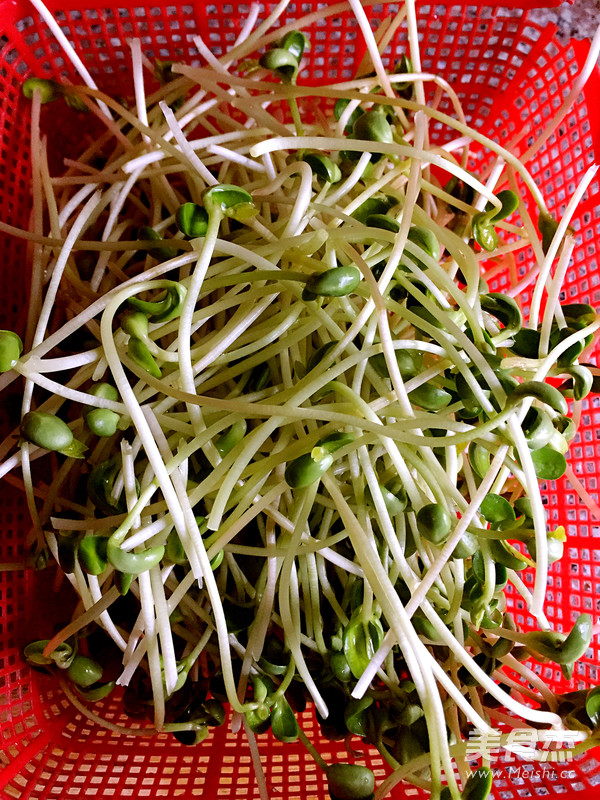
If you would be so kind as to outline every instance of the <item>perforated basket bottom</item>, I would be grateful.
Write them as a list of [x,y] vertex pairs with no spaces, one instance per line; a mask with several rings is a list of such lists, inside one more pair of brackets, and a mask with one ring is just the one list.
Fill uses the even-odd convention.
[[[91,797],[230,797],[254,799],[259,797],[251,754],[244,732],[232,733],[228,722],[198,747],[189,748],[164,735],[149,739],[116,737],[80,719],[48,679],[33,682],[33,688],[40,693],[48,719],[43,730],[8,768],[9,773],[19,768],[19,779],[10,782],[5,796],[40,798],[71,796],[82,792]],[[548,761],[535,763],[504,753],[493,761],[494,797],[498,800],[514,800],[525,796],[562,795],[568,797],[586,789],[597,795],[600,778],[596,773],[600,763],[593,757],[555,763],[548,751]],[[285,745],[268,735],[258,737],[267,789],[271,798],[283,797],[287,800],[329,800],[322,773],[306,750],[298,743]],[[312,711],[308,711],[301,716],[302,728],[328,763],[349,758],[342,743],[323,740]],[[357,749],[353,756],[372,769],[378,783],[390,772],[379,754],[365,747],[355,738],[352,743]],[[402,786],[393,790],[392,798],[424,797],[418,789]],[[104,706],[101,713],[109,719],[118,706],[117,702]],[[26,729],[31,702],[25,699],[23,723]],[[484,745],[493,757],[494,740],[492,736]],[[25,796],[19,786],[27,786]]]
[[[0,572],[0,789],[2,797],[39,799],[84,794],[91,797],[259,797],[249,750],[243,736],[220,727],[203,745],[190,750],[166,735],[147,739],[118,737],[86,721],[51,682],[23,665],[20,652],[25,640],[45,636],[55,617],[46,593],[53,576]],[[423,68],[444,75],[457,89],[471,125],[505,143],[524,130],[523,149],[560,104],[585,57],[585,44],[557,47],[553,42],[554,29],[536,26],[520,10],[528,4],[507,3],[510,10],[479,5],[419,5],[419,30],[423,37]],[[146,6],[107,0],[100,9],[89,0],[63,12],[54,1],[58,19],[96,79],[109,90],[129,81],[127,37],[139,36],[148,57],[198,60],[191,36],[200,32],[219,56],[239,32],[241,17],[249,8],[222,2]],[[74,77],[44,25],[24,0],[0,0],[0,180],[0,219],[26,227],[30,208],[29,188],[28,110],[19,93],[23,77],[30,74]],[[566,480],[546,486],[545,499],[551,524],[565,524],[569,537],[564,559],[551,567],[546,613],[555,628],[569,628],[578,612],[600,613],[600,529]],[[600,151],[599,81],[596,76],[563,124],[536,159],[532,169],[552,211],[560,215],[578,180]],[[572,764],[536,764],[495,760],[494,800],[551,795],[598,797],[595,757],[589,756]],[[321,773],[299,744],[284,746],[265,735],[258,739],[271,798],[326,799]],[[348,14],[341,14],[313,33],[313,47],[302,80],[331,81],[352,77],[364,54],[364,44]],[[567,275],[565,299],[600,304],[598,249],[600,242],[599,185],[595,180],[574,221],[580,245]],[[22,278],[27,257],[25,244],[1,235],[3,259],[0,263],[5,289],[0,314],[0,326],[22,328],[27,283]],[[573,471],[597,500],[600,455],[600,403],[597,397],[584,401],[581,429],[570,456]],[[22,495],[8,484],[0,482],[0,555],[3,561],[18,559],[29,522]],[[597,681],[598,647],[594,644],[578,666],[573,680],[567,684],[556,669],[537,667],[546,682],[558,690],[585,686]],[[340,757],[344,744],[322,741],[311,713],[302,722],[325,759]],[[406,31],[401,28],[385,56],[391,67],[406,45]],[[5,399],[0,425],[8,427],[20,401],[17,393],[11,402]],[[316,0],[289,6],[282,23],[317,6]],[[508,597],[521,625],[532,624],[522,601]],[[492,291],[505,289],[511,276],[502,271],[489,282]],[[524,251],[515,262],[515,275],[525,274],[531,255]],[[379,755],[366,758],[379,779],[386,771]],[[97,709],[126,725],[112,701]],[[433,124],[432,139],[441,142],[451,135],[447,129]],[[422,796],[418,789],[396,788],[394,797]],[[384,14],[378,6],[366,8],[376,27]],[[51,137],[55,151],[69,147],[62,138]],[[473,168],[485,162],[475,147]],[[68,133],[76,143],[81,132],[75,125]]]

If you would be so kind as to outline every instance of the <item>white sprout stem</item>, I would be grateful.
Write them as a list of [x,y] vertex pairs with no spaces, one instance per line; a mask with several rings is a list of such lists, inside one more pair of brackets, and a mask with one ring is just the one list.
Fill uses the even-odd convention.
[[422,607],[428,619],[434,626],[439,637],[452,651],[457,661],[467,668],[484,690],[488,692],[500,702],[509,710],[521,717],[536,722],[562,728],[562,719],[555,713],[525,707],[505,692],[484,672],[464,649],[456,647],[456,641],[453,635],[439,617],[428,601],[424,601]]
[[[238,693],[241,702],[244,698],[248,678],[253,661],[258,662],[262,652],[275,601],[277,579],[283,560],[270,556],[267,560],[267,570],[266,582],[253,624],[249,634],[246,652],[242,665]],[[274,522],[271,518],[266,524],[266,541],[267,547],[276,545],[276,539]]]
[[[30,135],[32,186],[33,203],[30,220],[30,226],[35,234],[40,235],[43,231],[42,174],[41,135],[40,128],[41,92],[35,90],[32,100]],[[31,301],[28,305],[24,343],[26,348],[30,349],[34,331],[35,321],[39,313],[41,303],[43,276],[43,248],[36,244],[32,249]]]
[[544,131],[532,145],[520,156],[520,160],[525,164],[538,152],[563,121],[582,92],[587,82],[597,66],[600,56],[600,26],[599,24],[592,39],[589,51],[583,66],[579,71],[567,96],[560,107],[553,115]]
[[178,677],[177,666],[173,639],[164,587],[159,566],[155,566],[149,571],[152,593],[154,600],[158,635],[160,639],[161,651],[164,672],[166,693],[168,697],[175,689]]
[[546,523],[544,510],[541,500],[539,485],[530,451],[522,429],[518,419],[512,417],[508,422],[508,427],[519,457],[527,491],[527,495],[531,501],[535,534],[536,556],[536,568],[534,582],[534,589],[530,609],[531,613],[538,618],[542,618],[547,587],[548,565],[548,555],[546,539]]
[[[136,183],[142,173],[142,169],[138,169],[132,173],[126,181],[122,185],[118,184],[113,185],[115,189],[119,189],[117,196],[113,200],[111,204],[111,208],[102,236],[102,241],[108,241],[113,231],[115,223],[133,187]],[[97,289],[99,282],[95,281],[93,288]]]
[[[491,192],[493,192],[495,187],[503,172],[505,166],[505,162],[500,155],[496,159],[489,176],[486,181],[486,188]],[[474,206],[478,211],[482,211],[485,206],[485,198],[481,196],[475,202]]]
[[218,181],[201,161],[189,143],[177,121],[173,112],[165,102],[161,101],[159,105],[170,129],[181,150],[182,153],[189,162],[191,166],[208,186],[216,185]]
[[141,606],[141,613],[144,625],[144,632],[153,697],[154,713],[154,723],[157,730],[162,730],[165,720],[165,699],[156,624],[155,604],[149,572],[143,572],[138,576],[139,598]]
[[[49,10],[41,0],[30,0],[60,45],[63,51],[67,56],[87,86],[93,89],[98,88],[92,77],[68,40],[55,19]],[[98,105],[105,116],[112,120],[111,112],[103,101],[98,100]]]
[[[165,685],[167,696],[173,692],[178,679],[176,659],[171,628],[160,568],[156,566],[149,571],[150,585],[153,598],[157,633],[160,638],[160,646],[162,658],[162,667],[164,671]],[[122,448],[127,502],[129,512],[134,508],[137,498],[135,488],[135,476],[133,472],[133,460],[131,456],[131,449],[127,444]],[[147,636],[152,633],[147,626],[149,617],[148,613],[144,612],[144,622]],[[147,583],[140,583],[140,594],[147,587]],[[139,518],[135,518],[133,525],[137,528]],[[151,639],[149,654],[153,652],[153,644]]]
[[230,58],[238,58],[252,51],[256,45],[275,24],[289,5],[290,0],[280,0],[270,13],[261,23],[258,27],[245,38],[243,42],[236,44],[229,54]]
[[[193,315],[200,291],[213,254],[218,236],[221,219],[220,213],[216,211],[209,215],[209,222],[205,237],[201,241],[198,259],[192,274],[192,279],[185,298],[181,312],[178,335],[178,343],[180,378],[182,388],[191,395],[196,393],[193,370],[191,362],[191,328]],[[197,435],[203,427],[201,409],[197,406],[189,405],[188,410]]]
[[296,669],[302,677],[320,715],[325,718],[329,715],[329,711],[314,680],[307,667],[302,653],[298,634],[300,629],[293,621],[292,594],[293,587],[292,580],[292,573],[297,550],[307,522],[308,516],[312,507],[317,486],[313,486],[305,491],[302,499],[298,505],[298,513],[294,531],[287,547],[287,553],[282,564],[280,576],[279,603],[280,612],[287,635],[288,644],[296,665]]
[[[133,39],[128,41],[131,51],[134,89],[137,115],[144,126],[148,127],[148,122],[146,96],[144,84],[141,44],[140,39]],[[145,134],[142,136],[144,143],[149,144],[151,139]]]
[[481,503],[490,491],[492,485],[499,471],[503,465],[509,447],[505,445],[499,448],[492,461],[489,469],[468,506],[461,514],[461,518],[456,527],[444,545],[435,561],[431,565],[406,607],[406,612],[409,617],[420,607],[433,583],[443,567],[448,561],[467,528],[479,511]]
[[[94,348],[84,353],[61,357],[57,357],[50,359],[39,359],[34,357],[28,358],[23,358],[19,364],[19,370],[25,377],[31,373],[46,374],[58,371],[77,369],[80,367],[97,362],[102,353],[101,348]],[[112,403],[117,401],[107,401],[112,405],[107,405],[103,407],[113,407]],[[100,398],[100,405],[103,405],[105,398]]]
[[[374,590],[378,600],[397,638],[420,697],[426,717],[430,720],[443,718],[439,694],[436,689],[433,676],[425,661],[420,661],[417,654],[425,649],[405,614],[405,610],[395,592],[372,544],[333,479],[325,474],[323,481],[347,527],[351,540],[365,570],[366,579]],[[451,769],[450,760],[445,737],[440,735],[436,726],[432,724],[428,728],[430,735],[430,752],[434,782],[439,782],[439,773],[436,774],[435,765],[442,760],[449,780]]]
[[406,7],[403,5],[390,21],[389,16],[385,21],[389,22],[387,30],[383,30],[383,25],[378,29],[376,33],[378,50],[380,54],[383,54],[392,40],[398,29],[402,24],[406,18]]
[[[112,374],[123,401],[127,407],[133,423],[144,443],[144,447],[173,518],[173,522],[180,537],[185,540],[187,531],[193,535],[193,531],[186,527],[177,495],[143,413],[128,381],[115,347],[112,331],[112,320],[120,304],[136,290],[122,291],[105,309],[101,323],[103,345]],[[196,548],[202,571],[214,610],[221,656],[224,667],[224,676],[228,697],[234,708],[240,710],[235,690],[231,668],[231,655],[228,645],[228,633],[219,593],[205,549],[196,530]]]
[[166,529],[169,525],[168,521],[164,518],[160,518],[145,526],[140,526],[135,533],[128,537],[122,546],[123,551],[129,551],[139,546],[144,544],[149,540]]
[[[241,132],[236,131],[210,136],[200,139],[192,140],[186,139],[187,144],[193,151],[200,150],[205,150],[214,145],[221,145],[236,141],[250,141],[268,133],[268,129],[257,128],[250,131]],[[132,158],[122,165],[122,170],[127,174],[149,166],[170,157],[171,153],[161,150],[157,150]],[[167,141],[175,136],[172,130],[164,132],[163,140]],[[182,130],[185,126],[185,118],[177,121],[177,127]],[[175,144],[174,151],[178,154],[182,153],[181,147]],[[215,103],[205,104],[205,111],[209,110]]]
[[74,619],[50,640],[44,651],[50,654],[60,644],[93,622],[118,599],[119,593],[116,587],[111,587],[102,598],[88,608],[79,616]]
[[558,703],[555,696],[544,680],[531,669],[516,659],[511,653],[503,657],[503,662],[510,668],[519,674],[524,678],[539,691],[551,711],[556,711]]
[[[421,59],[419,43],[419,37],[417,25],[417,20],[416,9],[414,0],[406,0],[405,5],[407,18],[410,55],[414,71],[421,72]],[[418,103],[424,106],[425,104],[424,88],[422,82],[418,82],[415,87],[416,91],[416,98]]]
[[557,254],[572,218],[582,198],[598,171],[598,166],[594,165],[588,168],[572,196],[558,225],[543,262],[540,266],[540,273],[532,295],[528,327],[534,329],[538,326],[540,308],[543,294],[552,264]]
[[341,198],[349,194],[349,193],[360,180],[363,174],[365,169],[370,161],[370,153],[364,151],[361,155],[356,165],[348,177],[340,184],[339,188],[334,191],[329,193],[326,198],[329,205],[333,205],[338,202]]
[[[448,561],[467,528],[479,510],[482,501],[489,492],[498,472],[502,468],[508,447],[503,445],[496,454],[486,475],[454,530],[440,551],[436,559],[429,567],[426,573],[412,592],[411,598],[406,606],[405,613],[409,619],[419,607],[421,608],[435,580]],[[361,677],[352,693],[354,697],[362,697],[380,667],[396,642],[394,634],[391,629],[386,634],[382,643],[374,656],[372,661]],[[375,501],[380,504],[378,508],[378,513],[383,513],[384,509],[380,493],[374,492]]]
[[[248,15],[232,47],[235,48],[245,43],[252,31],[260,13],[260,4],[257,2],[253,2],[249,9]],[[228,60],[224,62],[225,69],[227,69],[231,66],[232,60]]]
[[[440,684],[456,704],[457,708],[462,711],[465,716],[475,727],[478,731],[485,732],[491,732],[493,729],[490,725],[467,700],[442,667],[431,655],[429,659],[432,671]],[[358,696],[353,693],[353,696]]]
[[261,315],[273,302],[277,296],[276,292],[268,295],[260,302],[252,301],[241,305],[225,328],[220,331],[211,341],[211,351],[198,359],[193,366],[193,372],[196,376],[211,365],[228,349],[237,341],[240,337]]
[[596,321],[590,324],[581,330],[569,335],[555,346],[546,357],[542,359],[534,375],[534,380],[544,380],[553,366],[558,357],[576,343],[580,343],[582,339],[589,335],[594,333],[600,329],[600,319],[596,319]]
[[568,480],[573,488],[590,511],[599,521],[600,519],[600,506],[593,498],[573,471],[572,467],[568,465],[565,474]]
[[197,525],[187,492],[187,485],[181,472],[181,465],[186,461],[188,448],[184,446],[180,448],[176,458],[171,453],[168,442],[155,414],[147,405],[142,410],[147,423],[165,463],[173,466],[169,472],[178,501],[185,529],[178,529],[178,535],[186,552],[193,572],[200,582],[203,575],[202,566],[198,557],[199,543],[201,539],[197,531]]
[[91,710],[88,705],[77,697],[69,685],[68,681],[61,677],[60,682],[61,689],[65,694],[71,704],[86,718],[100,727],[118,734],[129,736],[146,737],[152,737],[156,735],[157,729],[153,727],[136,728],[119,725],[113,723]]
[[290,218],[282,235],[284,238],[299,233],[298,229],[301,221],[307,210],[311,199],[312,189],[312,171],[309,165],[304,162],[298,162],[292,165],[301,176],[301,184],[298,190],[295,204]]
[[298,190],[292,213],[281,238],[285,238],[293,235],[301,219],[304,215],[312,198],[312,170],[306,162],[296,161],[290,164],[266,185],[255,190],[253,194],[253,198],[269,197],[280,188],[287,179],[294,174],[299,174],[301,178],[301,184]]
[[17,370],[30,382],[50,391],[57,396],[79,403],[96,407],[109,409],[119,413],[125,412],[126,410],[122,403],[101,398],[96,397],[87,393],[76,390],[48,378],[36,371],[31,371],[23,366]]
[[219,145],[208,145],[206,148],[208,153],[216,156],[224,162],[230,161],[229,162],[241,165],[252,171],[263,173],[267,171],[264,165],[250,159],[238,152],[223,147]]
[[350,7],[351,6],[363,36],[374,68],[385,94],[389,97],[396,97],[392,88],[386,71],[382,62],[380,52],[362,4],[359,0],[349,0]]
[[[390,144],[382,142],[369,142],[361,140],[353,140],[352,145],[353,150],[365,153],[377,153],[400,156],[404,158],[418,159],[427,164],[435,165],[449,172],[472,186],[480,193],[495,207],[499,208],[500,204],[494,194],[488,191],[484,184],[453,162],[431,152],[394,143]],[[289,137],[280,136],[255,144],[250,147],[250,156],[259,157],[265,154],[292,149],[313,147],[315,139],[309,136],[303,136]],[[319,142],[320,147],[326,150],[338,151],[347,147],[347,140],[333,137],[320,137]]]
[[[140,641],[140,637],[144,629],[143,624],[143,620],[140,614],[138,622],[134,625],[129,639],[128,646],[123,659],[124,667],[123,671],[117,680],[117,684],[127,686],[139,666],[147,651],[148,640],[145,638]],[[170,614],[180,603],[184,599],[194,582],[195,578],[191,570],[172,593],[167,602],[168,613]]]
[[[121,445],[121,453],[122,467],[120,477],[124,486],[120,486],[121,480],[115,480],[112,495],[117,501],[121,493],[121,488],[124,488],[127,507],[128,511],[134,508],[138,499],[137,494],[135,471],[135,460],[134,449],[126,440],[122,440]],[[140,516],[136,515],[133,520],[132,525],[133,530],[139,529],[141,522]]]
[[[60,282],[72,248],[79,235],[100,202],[101,193],[97,191],[88,201],[78,216],[65,240],[63,248],[57,260],[47,289],[33,337],[32,345],[33,349],[42,342],[51,314]],[[34,497],[29,458],[30,444],[25,441],[21,447],[21,467],[23,472],[28,508],[35,528],[41,536],[39,519]],[[31,379],[26,379],[23,395],[22,414],[30,411],[34,385]]]
[[73,224],[65,240],[64,244],[53,271],[51,280],[47,289],[40,315],[35,331],[32,345],[35,349],[42,342],[54,305],[57,292],[64,270],[73,247],[92,215],[96,210],[101,201],[101,191],[96,191],[82,209],[76,220]]
[[[127,644],[113,622],[106,610],[99,614],[97,620],[111,638],[120,649],[124,651]],[[95,604],[101,603],[103,597],[99,582],[98,577],[93,575],[88,575],[88,583],[92,599]]]
[[59,213],[59,224],[61,228],[64,226],[72,214],[81,207],[82,202],[93,192],[95,187],[93,183],[82,186],[81,188],[62,208]]
[[566,235],[560,257],[553,277],[548,288],[548,296],[540,330],[539,356],[544,358],[548,353],[550,336],[553,322],[554,322],[557,310],[560,306],[560,292],[570,261],[575,245],[574,237]]
[[263,768],[257,741],[255,735],[244,718],[243,723],[244,731],[246,735],[250,752],[260,800],[269,800],[269,796],[265,773]]
[[[110,270],[111,252],[108,250],[100,252],[96,266],[90,282],[90,288],[97,292],[106,274],[107,268]],[[103,232],[103,238],[109,241],[118,241],[128,227],[127,222],[123,222],[112,226],[110,233]]]

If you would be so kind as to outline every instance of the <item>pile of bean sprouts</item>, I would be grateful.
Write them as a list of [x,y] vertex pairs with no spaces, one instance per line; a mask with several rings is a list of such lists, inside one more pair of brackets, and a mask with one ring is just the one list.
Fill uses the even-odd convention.
[[[88,118],[100,119],[105,131],[82,152],[65,160],[65,174],[51,176],[39,117],[47,86],[31,84],[32,226],[26,233],[2,222],[2,229],[30,240],[33,275],[24,350],[0,382],[23,381],[22,418],[49,414],[69,428],[77,448],[64,453],[25,423],[0,445],[0,474],[25,489],[33,526],[28,542],[38,562],[49,550],[80,598],[72,620],[37,651],[42,664],[97,625],[122,654],[118,686],[149,686],[147,727],[106,722],[92,700],[58,669],[67,696],[93,721],[125,734],[206,730],[204,722],[172,714],[178,696],[213,678],[209,694],[231,705],[234,726],[246,728],[263,797],[269,797],[260,772],[260,734],[270,725],[278,738],[308,741],[295,720],[300,695],[314,704],[326,736],[360,735],[384,755],[391,772],[373,795],[379,799],[404,779],[439,796],[465,797],[470,768],[465,752],[470,730],[488,734],[503,725],[502,744],[513,728],[568,730],[559,702],[530,663],[561,654],[579,636],[586,650],[586,618],[570,639],[552,630],[544,611],[549,562],[565,531],[547,526],[539,482],[554,475],[578,419],[587,352],[592,352],[600,317],[560,306],[561,289],[576,243],[570,223],[597,170],[588,169],[559,220],[553,220],[526,166],[564,119],[593,69],[600,47],[597,34],[585,67],[544,133],[524,150],[522,138],[501,146],[468,125],[457,95],[445,79],[421,71],[414,1],[408,0],[373,33],[360,1],[347,1],[367,48],[358,77],[337,85],[307,86],[265,57],[285,50],[285,39],[342,10],[330,5],[288,26],[277,26],[288,0],[259,23],[259,5],[253,4],[229,53],[217,57],[200,37],[193,37],[203,66],[148,61],[138,40],[131,40],[132,104],[101,93],[40,0],[33,2],[82,77],[83,85],[50,87]],[[517,631],[506,609],[506,584],[522,597],[540,629],[534,634]],[[402,69],[388,75],[381,57],[401,26],[407,27],[409,47]],[[481,281],[488,265],[515,277],[503,300]],[[357,112],[384,120],[385,135],[358,134]],[[594,744],[594,721],[588,704],[588,720],[577,728],[577,753]],[[527,434],[531,413],[553,436],[540,449]],[[90,422],[93,408],[111,412],[115,425],[106,435]],[[441,121],[454,135],[442,146],[430,144],[429,124]],[[496,241],[484,250],[474,228],[492,219]],[[531,269],[517,278],[514,256],[527,247],[534,254]],[[493,155],[480,175],[470,171],[472,147]],[[129,626],[117,612],[124,594],[138,607]],[[514,212],[502,219],[503,193],[516,195]],[[517,347],[518,336],[537,337],[535,354]],[[592,510],[597,507],[567,466],[567,475]],[[523,290],[532,291],[527,321],[519,316]],[[519,573],[520,567],[536,568],[531,592]],[[349,291],[339,289],[336,276],[356,276]],[[443,97],[450,99],[452,115],[438,110]]]

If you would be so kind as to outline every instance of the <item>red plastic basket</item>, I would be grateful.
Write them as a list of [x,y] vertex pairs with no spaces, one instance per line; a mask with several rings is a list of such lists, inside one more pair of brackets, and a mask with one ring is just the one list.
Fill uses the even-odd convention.
[[[120,737],[92,724],[74,709],[50,680],[32,671],[21,659],[23,642],[45,635],[57,612],[50,598],[53,575],[19,572],[0,572],[0,795],[4,798],[63,798],[81,793],[94,798],[161,797],[253,798],[258,796],[249,750],[242,737],[221,727],[198,748],[187,748],[165,734],[152,739]],[[504,143],[528,125],[522,148],[560,103],[585,59],[588,45],[577,41],[566,47],[556,44],[554,27],[538,27],[528,13],[535,3],[507,2],[501,8],[485,3],[420,4],[419,20],[424,70],[440,73],[457,89],[471,125]],[[194,62],[199,58],[190,38],[200,32],[218,55],[233,41],[248,5],[224,1],[140,5],[132,0],[106,0],[100,7],[90,0],[79,0],[75,8],[54,0],[48,4],[95,79],[104,89],[117,90],[128,81],[127,38],[139,37],[148,56]],[[0,219],[26,228],[30,207],[28,135],[28,104],[21,98],[20,85],[27,75],[75,77],[48,29],[25,0],[0,0]],[[569,537],[564,559],[552,566],[547,599],[547,616],[556,629],[569,628],[577,614],[586,611],[597,617],[600,611],[600,523],[594,521],[566,480],[546,485],[545,494],[550,521],[566,526]],[[582,174],[600,154],[600,74],[595,74],[568,116],[535,159],[531,169],[552,210],[559,215]],[[585,759],[552,767],[498,760],[494,791],[495,800],[553,794],[575,799],[587,792],[599,797],[598,763],[590,753]],[[351,78],[366,50],[351,14],[340,10],[316,31],[304,80],[318,82]],[[320,772],[302,748],[261,736],[260,742],[270,797],[315,800],[328,797]],[[595,179],[577,214],[578,245],[566,288],[567,299],[600,305],[600,188]],[[0,309],[0,326],[20,330],[25,305],[27,252],[23,242],[2,236],[3,303]],[[581,427],[570,457],[573,470],[595,498],[600,470],[600,396],[585,401]],[[28,520],[24,499],[8,483],[0,484],[0,562],[18,559]],[[556,690],[580,688],[598,681],[599,646],[592,645],[569,684],[556,669],[539,668],[544,679]],[[66,111],[65,118],[48,130],[55,156],[76,153],[80,131]],[[303,724],[326,760],[337,753],[341,745],[323,740],[310,713]],[[314,0],[292,3],[281,19],[282,25],[324,4]],[[385,56],[391,65],[406,43],[406,31],[402,29]],[[389,7],[365,4],[374,27],[380,24]],[[381,757],[366,752],[365,761],[380,779],[385,772]],[[521,600],[512,599],[517,621],[527,627],[530,621]],[[120,714],[118,701],[106,700],[102,714],[117,721]],[[396,788],[394,797],[424,796],[418,789]],[[10,425],[10,401],[1,409],[0,424]],[[509,276],[498,275],[490,287],[501,292]],[[433,127],[432,138],[443,139],[449,132]],[[527,252],[516,265],[525,272]]]

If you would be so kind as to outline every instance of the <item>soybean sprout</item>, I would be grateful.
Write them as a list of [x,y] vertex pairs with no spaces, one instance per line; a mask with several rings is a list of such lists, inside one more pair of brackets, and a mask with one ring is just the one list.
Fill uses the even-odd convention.
[[[351,1],[366,45],[365,68],[353,81],[314,87],[301,81],[310,23],[340,11],[330,6],[278,29],[275,24],[286,3],[256,28],[257,5],[229,53],[216,58],[199,36],[195,41],[204,66],[146,60],[139,42],[130,42],[134,92],[130,105],[104,94],[82,72],[86,87],[29,79],[22,89],[32,103],[34,222],[31,232],[2,227],[33,242],[33,292],[25,343],[11,330],[0,333],[3,386],[20,377],[24,386],[21,425],[1,446],[0,475],[20,470],[32,517],[31,558],[56,561],[80,598],[75,615],[60,632],[25,649],[28,662],[58,673],[69,699],[96,723],[120,730],[91,706],[124,686],[124,713],[145,715],[148,733],[164,731],[194,745],[225,720],[224,703],[247,732],[255,763],[265,730],[285,743],[300,738],[325,772],[331,798],[381,798],[402,779],[429,791],[433,798],[486,797],[492,784],[489,768],[471,771],[466,745],[470,732],[488,733],[501,721],[500,743],[510,749],[512,729],[574,731],[577,753],[597,743],[598,690],[560,702],[528,663],[553,661],[567,677],[592,640],[592,619],[582,613],[568,633],[553,630],[543,610],[549,564],[562,556],[566,532],[546,519],[539,483],[565,475],[579,405],[595,383],[586,361],[600,323],[590,305],[560,303],[560,291],[575,243],[568,226],[597,169],[588,169],[560,220],[553,220],[525,162],[467,124],[456,94],[442,78],[421,71],[414,2],[406,2],[376,38],[359,3]],[[39,128],[40,104],[63,101],[102,120],[107,130],[72,158],[62,176],[50,176]],[[314,704],[323,735],[333,739],[356,735],[383,754],[390,775],[379,787],[362,764],[326,764],[300,727],[306,702]],[[483,268],[507,269],[522,248],[532,248],[537,265],[506,294],[489,291]],[[79,643],[91,630],[120,655],[123,670],[115,682],[104,679],[102,658],[79,653]],[[389,74],[380,54],[406,20],[411,47]],[[506,586],[524,599],[539,629],[521,632],[507,608]],[[487,150],[494,160],[484,176],[470,171],[469,147]],[[431,144],[430,122],[445,124],[455,138],[442,147]],[[451,100],[452,116],[425,100],[431,86]],[[533,285],[530,314],[524,319],[519,291]],[[535,570],[532,592],[518,574],[525,568]],[[538,209],[527,207],[518,186],[528,188]]]

